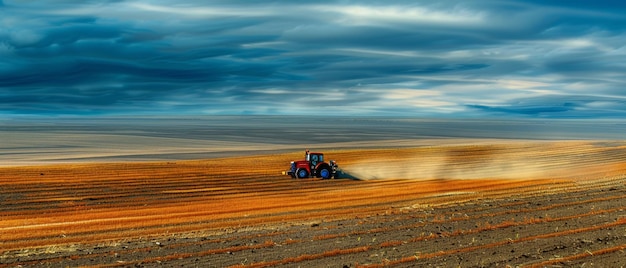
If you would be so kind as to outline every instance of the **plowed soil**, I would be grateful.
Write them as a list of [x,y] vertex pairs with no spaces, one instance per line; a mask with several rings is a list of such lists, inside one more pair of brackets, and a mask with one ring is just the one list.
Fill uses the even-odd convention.
[[194,267],[480,267],[620,267],[626,265],[626,143],[602,141],[539,142],[535,141],[484,141],[479,142],[405,148],[338,150],[324,150],[327,158],[336,160],[345,172],[344,178],[331,180],[309,179],[295,180],[280,174],[291,160],[302,158],[303,152],[188,161],[66,164],[0,168],[0,267],[143,267],[163,266]]

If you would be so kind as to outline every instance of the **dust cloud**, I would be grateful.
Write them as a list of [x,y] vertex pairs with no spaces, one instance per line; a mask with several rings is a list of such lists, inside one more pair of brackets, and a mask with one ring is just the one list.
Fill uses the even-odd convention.
[[415,150],[413,154],[396,157],[382,154],[376,154],[358,161],[341,166],[343,172],[349,176],[359,180],[392,179],[430,180],[435,179],[526,179],[549,178],[572,176],[575,172],[590,165],[590,161],[597,161],[598,148],[592,144],[584,143],[567,142],[561,143],[555,142],[553,143],[528,143],[473,145],[437,146]]

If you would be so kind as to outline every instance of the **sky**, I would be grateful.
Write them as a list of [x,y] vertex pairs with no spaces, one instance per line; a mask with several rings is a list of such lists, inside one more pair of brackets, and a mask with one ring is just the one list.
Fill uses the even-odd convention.
[[199,1],[159,0],[50,0],[46,1],[0,0],[0,115],[249,115],[394,116],[464,118],[626,118],[626,1],[533,0],[529,1],[506,0],[358,1],[269,1],[247,0]]

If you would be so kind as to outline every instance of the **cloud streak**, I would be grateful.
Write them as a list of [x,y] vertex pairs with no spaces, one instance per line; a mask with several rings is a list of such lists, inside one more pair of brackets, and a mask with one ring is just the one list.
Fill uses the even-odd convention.
[[626,114],[623,104],[626,98],[626,45],[626,4],[612,1],[577,2],[561,1],[396,1],[392,4],[380,1],[308,1],[286,2],[244,1],[116,1],[65,1],[41,2],[4,0],[0,5],[0,114],[272,114],[375,115],[441,117],[546,117],[569,118],[622,117]]

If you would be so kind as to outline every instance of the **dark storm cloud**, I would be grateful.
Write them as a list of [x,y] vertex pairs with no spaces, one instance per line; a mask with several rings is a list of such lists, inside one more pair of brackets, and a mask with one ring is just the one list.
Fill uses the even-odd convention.
[[599,96],[567,96],[552,95],[548,96],[520,99],[508,104],[496,106],[476,105],[468,105],[468,107],[484,111],[492,115],[521,115],[537,117],[564,118],[588,118],[605,117],[624,118],[626,115],[626,98],[619,99]]
[[611,117],[624,115],[626,59],[626,4],[615,1],[402,1],[281,1],[143,1],[0,1],[0,113],[70,113],[122,113],[290,114],[395,115],[421,116]]

